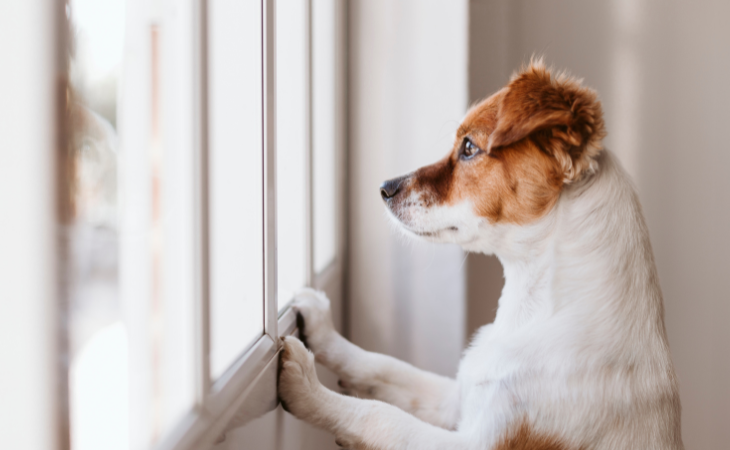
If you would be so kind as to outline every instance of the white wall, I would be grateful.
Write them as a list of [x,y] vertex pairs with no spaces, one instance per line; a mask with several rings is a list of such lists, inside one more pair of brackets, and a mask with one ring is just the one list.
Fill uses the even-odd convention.
[[35,450],[59,449],[63,422],[57,411],[61,408],[58,370],[60,366],[57,320],[58,281],[55,260],[57,239],[63,229],[57,226],[59,209],[55,200],[56,158],[60,154],[55,121],[58,110],[57,98],[62,79],[56,51],[59,9],[49,0],[34,0],[19,2],[0,2],[0,99],[0,158],[0,206],[2,213],[0,224],[0,342],[0,435],[1,447]]
[[367,349],[393,355],[423,368],[454,376],[464,342],[464,291],[463,252],[457,247],[403,241],[387,220],[378,187],[384,181],[440,159],[450,150],[455,130],[465,111],[467,103],[467,2],[431,0],[352,0],[350,4],[350,45],[349,262],[349,334],[353,341]]
[[[616,152],[637,183],[650,230],[664,295],[669,339],[680,383],[683,412],[683,435],[686,448],[709,449],[726,448],[730,437],[730,331],[727,321],[730,314],[730,151],[726,129],[730,119],[730,57],[730,27],[725,23],[730,15],[730,2],[719,0],[673,1],[639,0],[614,0],[605,2],[512,0],[471,1],[470,101],[504,85],[509,74],[534,53],[545,54],[547,61],[586,79],[585,83],[597,89],[603,101],[608,132],[607,146]],[[476,279],[469,281],[470,293],[490,290]],[[493,264],[487,277],[499,280],[498,270]],[[487,296],[482,299],[470,298],[470,304],[495,301]]]

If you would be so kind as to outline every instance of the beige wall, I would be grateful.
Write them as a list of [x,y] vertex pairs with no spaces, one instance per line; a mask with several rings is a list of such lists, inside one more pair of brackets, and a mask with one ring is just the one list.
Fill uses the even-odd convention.
[[393,355],[429,370],[454,376],[464,342],[464,255],[458,247],[428,244],[403,240],[387,219],[378,188],[383,181],[441,159],[450,150],[455,130],[466,109],[467,99],[467,2],[434,0],[352,0],[350,4],[350,111],[349,243],[350,259],[348,293],[350,338],[364,348]]
[[[650,230],[664,295],[669,339],[680,382],[683,411],[683,437],[687,448],[708,449],[727,448],[730,437],[730,278],[730,149],[726,130],[730,121],[730,28],[726,23],[730,13],[730,2],[706,0],[684,1],[617,0],[601,2],[509,0],[470,1],[470,102],[504,85],[510,73],[534,53],[545,55],[548,62],[585,78],[585,83],[597,89],[603,101],[608,131],[607,146],[616,152],[637,183]],[[469,258],[468,307],[471,323],[490,319],[498,293],[501,274],[497,263],[482,256]]]

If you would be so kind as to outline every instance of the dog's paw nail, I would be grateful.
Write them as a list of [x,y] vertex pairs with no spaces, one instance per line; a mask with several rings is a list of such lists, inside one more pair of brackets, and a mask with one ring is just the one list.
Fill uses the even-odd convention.
[[296,323],[298,330],[299,340],[303,343],[306,348],[309,348],[305,331],[305,326],[306,326],[304,318],[301,312],[297,312],[296,319]]
[[290,410],[289,409],[284,401],[280,400],[280,404],[283,410],[291,414]]

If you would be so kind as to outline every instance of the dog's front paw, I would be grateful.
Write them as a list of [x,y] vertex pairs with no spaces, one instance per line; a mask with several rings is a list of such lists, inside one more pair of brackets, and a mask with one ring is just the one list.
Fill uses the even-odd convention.
[[308,288],[304,288],[297,293],[292,306],[298,315],[298,325],[300,329],[300,334],[306,346],[310,348],[315,354],[325,351],[328,344],[336,332],[332,320],[330,308],[330,302],[324,293]]
[[283,408],[301,419],[308,419],[314,414],[324,389],[317,378],[313,354],[306,349],[300,340],[289,336],[284,338],[284,345],[280,356],[279,395]]

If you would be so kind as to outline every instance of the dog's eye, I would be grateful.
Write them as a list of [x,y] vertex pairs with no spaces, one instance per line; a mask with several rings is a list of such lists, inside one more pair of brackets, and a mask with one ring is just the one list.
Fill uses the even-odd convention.
[[462,147],[461,155],[463,159],[468,159],[472,157],[481,150],[468,138],[465,138],[463,142]]

